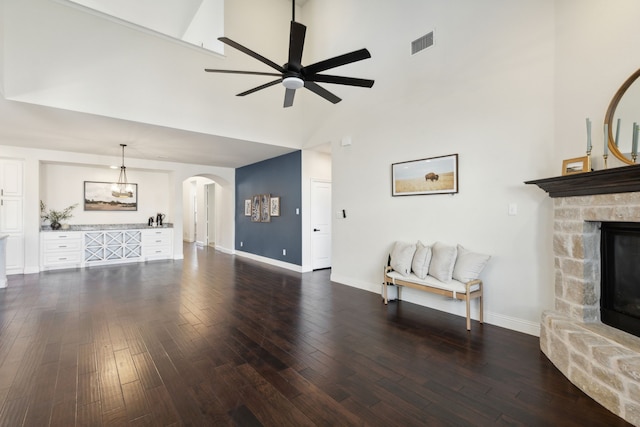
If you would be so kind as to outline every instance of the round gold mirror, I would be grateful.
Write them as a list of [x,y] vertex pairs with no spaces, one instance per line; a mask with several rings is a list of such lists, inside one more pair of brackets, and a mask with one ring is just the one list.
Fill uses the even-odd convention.
[[640,68],[626,80],[614,96],[609,106],[605,116],[605,122],[608,126],[608,147],[611,154],[626,164],[635,164],[632,158],[632,142],[634,130],[633,126],[635,122],[640,122],[640,79]]

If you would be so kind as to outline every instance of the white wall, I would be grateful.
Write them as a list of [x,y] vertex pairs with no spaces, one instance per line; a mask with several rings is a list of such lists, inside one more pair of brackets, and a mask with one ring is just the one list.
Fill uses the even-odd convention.
[[[64,207],[75,202],[65,196],[54,196],[53,187],[47,183],[49,176],[41,172],[41,167],[48,172],[53,171],[52,176],[57,180],[66,173],[78,180],[74,185],[82,187],[82,173],[102,174],[98,171],[91,172],[85,168],[95,168],[102,169],[118,160],[108,156],[100,156],[50,150],[30,149],[0,144],[0,155],[25,160],[25,187],[24,213],[25,225],[25,273],[35,273],[39,271],[39,246],[40,210],[39,202],[41,189],[47,192],[47,197],[51,197],[51,203],[46,203],[51,207],[57,207],[58,202]],[[126,158],[127,168],[140,173],[139,178],[146,183],[150,177],[165,177],[167,207],[161,212],[166,212],[168,220],[174,224],[174,259],[181,259],[183,255],[183,242],[179,237],[182,233],[183,223],[182,198],[182,184],[188,178],[199,174],[215,179],[220,186],[221,211],[219,217],[220,230],[218,244],[223,251],[232,252],[234,239],[233,212],[235,196],[235,170],[228,168]],[[138,213],[146,224],[147,207],[140,205]],[[158,199],[152,201],[154,212],[158,209],[162,201]],[[88,213],[82,213],[80,218],[74,217],[72,223],[81,218],[87,219]],[[79,192],[77,203],[82,203],[82,196]],[[51,165],[60,165],[60,169],[56,166],[50,169]]]
[[[169,209],[172,205],[169,198],[169,171],[152,171],[127,169],[128,182],[137,184],[138,194],[138,211],[85,211],[83,206],[84,194],[84,181],[107,182],[117,181],[119,170],[113,170],[106,167],[90,167],[85,165],[75,164],[42,163],[40,170],[41,177],[40,198],[49,209],[61,210],[76,203],[79,205],[72,211],[73,217],[67,223],[72,224],[115,224],[138,223],[146,224],[150,215],[155,219],[157,213],[167,214]],[[170,213],[165,219],[165,223],[173,222]]]
[[[602,122],[609,102],[623,81],[639,67],[637,53],[640,48],[640,27],[636,26],[640,3],[630,0],[607,2],[597,0],[459,1],[454,8],[446,1],[404,1],[401,8],[391,2],[356,0],[326,0],[321,4],[309,3],[306,12],[316,26],[328,26],[336,15],[349,22],[365,9],[369,18],[358,22],[386,22],[393,31],[379,31],[379,26],[360,28],[358,32],[325,31],[320,39],[309,40],[319,58],[335,39],[349,37],[355,48],[366,46],[383,71],[376,75],[367,75],[366,61],[352,74],[377,80],[371,91],[350,91],[323,127],[308,140],[308,147],[329,140],[333,141],[333,209],[349,209],[350,218],[334,222],[334,260],[332,279],[342,283],[379,292],[382,266],[394,240],[457,243],[493,256],[485,272],[485,321],[536,335],[541,311],[553,307],[554,284],[551,234],[552,200],[539,188],[522,184],[527,180],[560,175],[562,160],[586,154],[585,117],[593,120],[593,162],[596,169],[602,168]],[[453,196],[390,197],[390,168],[394,162],[458,153],[460,194]],[[465,312],[461,304],[407,290],[403,296],[409,301],[460,314]],[[410,58],[409,41],[435,29],[435,46]],[[354,145],[341,148],[339,141],[343,135],[351,135]],[[510,202],[518,204],[517,216],[506,215]],[[609,167],[622,165],[610,156]]]
[[183,212],[183,230],[182,237],[185,242],[191,243],[195,242],[195,230],[194,215],[196,191],[197,191],[195,180],[191,177],[183,182],[183,202],[182,206]]
[[[602,169],[603,139],[602,128],[606,111],[614,95],[626,79],[640,67],[640,27],[637,20],[640,15],[640,2],[633,0],[618,0],[611,2],[592,0],[556,0],[556,45],[555,104],[556,118],[553,171],[559,173],[562,160],[585,155],[586,145],[586,133],[585,118],[590,117],[593,123],[593,147],[592,158],[596,169]],[[609,167],[623,166],[621,162],[609,156],[608,161]]]
[[[366,47],[373,53],[370,61],[383,69],[377,76],[367,73],[366,61],[351,75],[374,78],[376,82],[372,90],[349,91],[325,124],[309,141],[309,145],[332,140],[333,210],[346,209],[351,215],[334,222],[332,280],[379,293],[383,266],[394,240],[457,243],[475,251],[493,256],[483,275],[485,282],[485,321],[533,334],[539,333],[540,312],[553,304],[553,262],[551,254],[551,200],[537,187],[523,185],[523,181],[557,174],[560,163],[554,156],[554,1],[462,0],[453,7],[449,1],[404,1],[401,8],[394,2],[355,0],[327,0],[311,10],[315,27],[329,26],[336,15],[348,21],[366,9],[367,19],[362,19],[358,32],[340,31],[323,32],[323,44],[330,46],[334,40],[347,37],[353,40],[353,48]],[[459,157],[459,195],[391,197],[391,163],[458,153]],[[408,289],[403,294],[405,300],[463,315],[465,304]],[[411,58],[410,42],[435,28],[435,46]],[[517,203],[518,215],[508,217],[508,204]],[[351,136],[352,146],[340,147],[342,136]],[[388,30],[380,31],[380,23],[386,23]]]

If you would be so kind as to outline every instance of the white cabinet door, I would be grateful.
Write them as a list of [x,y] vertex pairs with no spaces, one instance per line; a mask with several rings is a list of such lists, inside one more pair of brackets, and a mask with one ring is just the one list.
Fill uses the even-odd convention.
[[0,160],[0,196],[22,196],[23,192],[23,162],[16,160]]
[[142,255],[141,240],[141,230],[112,230],[106,231],[84,232],[84,261],[88,264],[104,264],[115,263],[123,261],[134,261],[139,260]]
[[0,231],[7,233],[23,233],[23,219],[22,198],[4,197],[0,201]]
[[7,274],[22,274],[24,269],[24,237],[21,235],[11,235],[7,238],[6,257],[6,270]]

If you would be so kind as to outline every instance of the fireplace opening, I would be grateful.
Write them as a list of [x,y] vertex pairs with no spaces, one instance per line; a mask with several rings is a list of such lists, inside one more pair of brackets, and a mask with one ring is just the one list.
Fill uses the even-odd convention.
[[601,229],[601,318],[603,323],[640,337],[640,223],[620,222],[602,222]]

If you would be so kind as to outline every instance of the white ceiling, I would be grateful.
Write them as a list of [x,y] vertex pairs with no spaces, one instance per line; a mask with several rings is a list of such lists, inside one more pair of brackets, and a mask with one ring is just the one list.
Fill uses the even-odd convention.
[[[203,68],[213,68],[270,71],[265,65],[229,48],[225,57],[158,34],[88,13],[55,0],[3,0],[2,89],[5,99],[0,99],[0,144],[96,154],[118,155],[120,142],[128,144],[126,157],[234,167],[238,167],[300,149],[315,131],[324,116],[335,113],[336,106],[307,91],[297,93],[294,108],[282,109],[284,87],[275,86],[245,97],[236,97],[235,94],[269,81],[269,77],[204,73]],[[280,0],[236,0],[225,3],[225,35],[279,63],[286,63],[291,2]],[[346,100],[351,91],[367,89],[332,86],[328,88]],[[357,65],[344,66],[347,75],[357,75]],[[304,23],[303,11],[298,6],[295,19]],[[335,46],[335,54],[345,53],[344,49]],[[308,58],[312,49],[308,44],[304,58]]]

